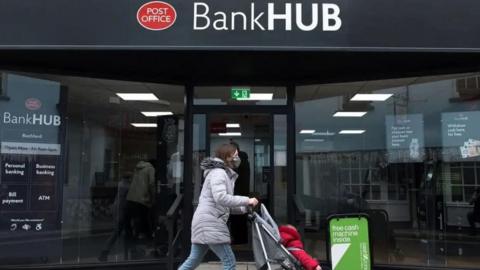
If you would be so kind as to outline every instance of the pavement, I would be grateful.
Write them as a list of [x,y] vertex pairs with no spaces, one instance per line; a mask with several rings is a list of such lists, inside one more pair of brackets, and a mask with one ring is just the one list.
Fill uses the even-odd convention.
[[[222,264],[219,262],[210,262],[206,263],[202,263],[197,269],[198,270],[217,270],[222,269]],[[236,269],[237,270],[256,270],[255,264],[252,262],[237,262]]]

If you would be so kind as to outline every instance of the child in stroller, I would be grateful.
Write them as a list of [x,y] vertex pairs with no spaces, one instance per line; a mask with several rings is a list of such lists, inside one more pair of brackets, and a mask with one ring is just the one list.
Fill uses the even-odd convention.
[[[283,236],[276,223],[270,215],[264,205],[262,204],[258,213],[250,209],[249,218],[252,225],[252,242],[253,252],[257,269],[266,270],[275,270],[279,269],[290,270],[321,270],[318,262],[311,258],[303,249],[303,245],[300,240],[300,236],[297,230],[292,226],[284,226],[284,231]],[[296,232],[292,236],[288,236],[287,230],[289,233]]]
[[279,226],[279,230],[282,241],[282,243],[287,249],[300,263],[305,270],[322,270],[317,260],[313,258],[304,250],[304,246],[301,240],[301,236],[295,227],[289,224],[285,225]]

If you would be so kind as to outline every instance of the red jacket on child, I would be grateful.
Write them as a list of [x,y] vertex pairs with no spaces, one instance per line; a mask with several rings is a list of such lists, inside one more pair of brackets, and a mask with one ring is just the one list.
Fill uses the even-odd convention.
[[289,250],[292,254],[301,264],[305,270],[314,270],[319,265],[318,261],[312,258],[308,253],[304,251],[304,247],[299,233],[294,227],[290,226],[280,226],[279,229],[282,240],[282,244],[287,248],[295,248],[300,250]]

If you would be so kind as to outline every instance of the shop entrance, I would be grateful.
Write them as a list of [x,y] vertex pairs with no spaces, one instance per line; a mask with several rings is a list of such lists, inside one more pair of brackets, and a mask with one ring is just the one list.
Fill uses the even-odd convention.
[[[193,182],[194,186],[193,199],[194,208],[196,207],[202,186],[203,178],[199,165],[203,158],[215,155],[215,150],[221,145],[227,143],[238,145],[240,157],[242,161],[240,166],[237,170],[239,176],[235,186],[235,195],[255,196],[266,206],[278,222],[283,223],[287,222],[287,138],[287,118],[285,114],[279,114],[262,112],[256,113],[247,113],[209,112],[204,114],[194,114],[193,137]],[[249,225],[246,216],[230,216],[230,227],[233,246],[239,259],[251,260],[250,235]]]
[[[183,210],[183,228],[189,231],[191,224],[191,218],[199,202],[199,197],[204,179],[200,164],[204,158],[214,155],[216,148],[222,144],[229,143],[238,144],[242,161],[238,172],[240,176],[235,185],[235,194],[246,196],[255,196],[266,206],[277,222],[294,224],[297,214],[293,201],[295,190],[295,139],[295,134],[293,102],[286,102],[293,100],[294,88],[282,86],[198,86],[187,89],[187,104],[192,104],[187,107],[186,122],[191,123],[185,126],[185,167],[186,165],[184,184],[185,198]],[[238,261],[253,261],[251,246],[250,227],[245,216],[232,216],[229,221],[233,247]],[[190,237],[185,233],[184,246],[190,246]],[[212,255],[205,260],[217,260],[216,256]]]
[[[256,196],[270,211],[277,218],[286,222],[287,218],[286,203],[286,176],[287,162],[286,139],[286,116],[262,113],[211,113],[194,115],[194,142],[194,168],[198,167],[202,159],[208,156],[213,156],[217,147],[225,143],[231,143],[239,146],[242,163],[237,171],[239,175],[235,188],[235,194],[246,196]],[[197,202],[203,179],[202,175],[198,174],[194,178],[194,203]]]
[[239,155],[242,161],[240,166],[237,170],[239,176],[235,186],[235,194],[245,196],[255,196],[263,202],[267,207],[272,208],[270,195],[271,195],[270,189],[273,185],[272,180],[272,160],[271,155],[273,150],[272,145],[272,130],[271,115],[265,114],[211,114],[207,121],[207,152],[211,156],[215,156],[215,151],[221,144],[228,143],[238,146],[239,151]]

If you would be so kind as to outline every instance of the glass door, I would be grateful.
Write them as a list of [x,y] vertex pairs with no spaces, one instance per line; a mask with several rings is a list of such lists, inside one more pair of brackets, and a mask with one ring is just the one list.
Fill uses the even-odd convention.
[[[200,164],[203,159],[214,155],[216,148],[222,144],[229,143],[236,144],[240,150],[240,156],[242,163],[238,170],[239,178],[235,185],[234,194],[258,198],[266,207],[278,223],[286,223],[288,218],[293,218],[294,210],[291,204],[287,203],[287,198],[291,198],[294,193],[292,178],[286,177],[294,172],[293,157],[288,158],[287,149],[287,117],[291,121],[287,114],[293,111],[291,104],[287,104],[287,87],[269,87],[261,86],[243,87],[204,86],[192,88],[191,96],[187,100],[190,109],[189,118],[192,124],[189,128],[186,165],[191,168],[191,174],[187,176],[185,190],[187,201],[192,201],[192,205],[185,206],[188,210],[184,222],[185,227],[190,227],[189,220],[198,205],[204,179]],[[232,216],[229,222],[233,245],[238,260],[249,261],[253,260],[251,251],[249,226],[245,216]],[[246,97],[239,98],[235,93],[241,90],[242,93],[247,93]],[[289,185],[291,194],[287,196],[287,185]],[[206,260],[215,260],[215,257],[207,257]],[[292,140],[290,147],[294,144]]]
[[270,194],[273,187],[274,181],[273,161],[274,157],[273,148],[274,131],[272,114],[240,114],[218,113],[210,113],[208,114],[198,114],[194,115],[194,134],[193,138],[194,142],[194,153],[193,166],[195,170],[194,177],[194,203],[198,203],[198,197],[200,193],[203,176],[200,171],[199,165],[202,159],[211,156],[215,156],[215,150],[224,143],[232,144],[238,147],[240,157],[242,161],[240,166],[237,172],[239,176],[235,186],[235,194],[245,196],[255,196],[261,200],[269,209],[274,208],[273,199]]
[[[204,179],[200,167],[200,163],[204,158],[215,155],[215,151],[221,144],[230,143],[236,145],[239,150],[239,154],[242,161],[240,166],[237,170],[239,177],[235,185],[235,195],[250,196],[255,196],[264,204],[275,219],[280,223],[286,223],[287,217],[287,185],[286,174],[287,166],[286,137],[287,128],[286,121],[286,115],[282,114],[262,113],[227,113],[207,112],[206,114],[193,114],[193,150],[192,154],[193,182],[193,207],[196,208]],[[248,224],[245,216],[243,217],[232,216],[230,222],[232,241],[240,258],[244,257],[241,249],[245,249],[245,257],[250,256]]]

